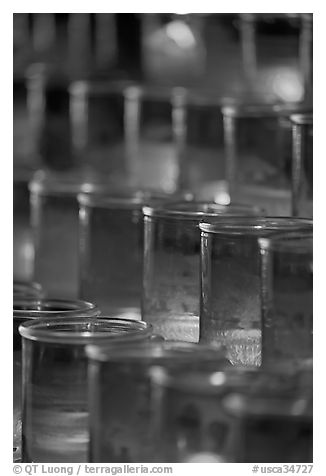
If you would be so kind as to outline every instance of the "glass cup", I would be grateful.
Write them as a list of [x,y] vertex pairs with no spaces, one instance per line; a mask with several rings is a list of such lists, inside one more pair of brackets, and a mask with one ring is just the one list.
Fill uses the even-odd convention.
[[312,370],[294,372],[277,374],[269,372],[259,373],[259,378],[244,392],[233,392],[227,395],[223,402],[223,409],[232,420],[232,433],[230,445],[230,462],[242,463],[311,463],[313,459],[313,403]]
[[58,296],[74,300],[78,295],[78,209],[77,194],[82,191],[85,187],[90,190],[95,187],[93,182],[97,179],[93,176],[77,172],[62,173],[39,170],[35,174],[29,185],[31,206],[31,223],[34,241],[34,267],[33,278],[40,283],[49,296]]
[[[311,450],[312,424],[311,413],[302,425],[301,415],[306,417],[306,407],[311,405],[312,377],[311,371],[298,371],[293,369],[275,368],[262,371],[258,369],[234,368],[195,371],[191,369],[187,370],[164,369],[159,372],[152,370],[151,375],[156,412],[153,433],[158,444],[157,461],[178,463],[277,462],[279,456],[284,461],[298,462],[301,450],[303,459]],[[247,416],[246,426],[240,416]]]
[[74,166],[74,158],[72,154],[71,133],[71,128],[69,116],[69,96],[68,87],[69,81],[65,74],[54,67],[43,63],[36,63],[29,66],[26,73],[27,101],[28,118],[31,137],[32,149],[33,154],[38,162],[44,166],[54,170],[66,170]]
[[22,462],[86,462],[88,458],[88,445],[89,439],[88,420],[87,373],[87,360],[84,347],[89,344],[103,344],[131,342],[149,338],[152,334],[151,326],[143,322],[103,317],[65,317],[65,319],[57,318],[40,319],[26,322],[19,326],[19,331],[22,337],[23,371]]
[[224,127],[224,138],[226,161],[226,178],[228,182],[231,199],[239,202],[244,201],[248,203],[259,204],[265,208],[268,215],[275,216],[291,216],[291,157],[287,153],[285,137],[284,121],[295,109],[299,112],[308,109],[309,105],[302,103],[291,105],[270,104],[240,103],[232,104],[225,104],[222,108]]
[[125,134],[128,171],[129,175],[134,178],[135,185],[141,188],[146,187],[165,191],[171,193],[178,189],[179,169],[176,138],[174,132],[176,127],[175,122],[180,120],[172,112],[175,93],[173,88],[155,87],[132,85],[124,90],[125,102]]
[[225,206],[210,202],[183,202],[179,201],[161,206],[151,206],[143,208],[144,220],[144,258],[143,279],[142,318],[153,325],[155,331],[170,340],[178,340],[194,342],[198,342],[199,334],[199,319],[200,277],[199,273],[200,259],[200,237],[199,222],[204,218],[228,215],[258,215],[261,211],[256,207],[232,204]]
[[293,144],[292,167],[292,214],[295,216],[302,216],[312,218],[313,214],[313,118],[312,114],[292,114],[290,118],[292,125]]
[[100,312],[94,304],[82,301],[67,301],[56,299],[39,299],[36,297],[14,296],[13,307],[13,432],[14,460],[17,461],[21,458],[21,426],[22,428],[21,418],[22,408],[21,404],[22,394],[22,353],[21,336],[19,335],[18,328],[20,324],[28,320],[50,317],[62,317],[64,318],[78,315],[89,316],[97,316]]
[[261,287],[260,268],[260,256],[258,238],[271,236],[278,232],[308,230],[312,231],[312,221],[298,218],[278,217],[226,217],[214,222],[199,224],[201,232],[201,288],[200,311],[200,342],[213,344],[222,342],[227,347],[227,355],[233,365],[261,365],[261,304],[260,291]]
[[70,95],[70,113],[73,149],[76,161],[82,168],[93,170],[114,180],[115,177],[124,177],[127,172],[127,166],[125,158],[124,129],[124,90],[131,81],[117,81],[90,80],[86,81],[77,81],[72,83],[69,89]]
[[153,398],[156,411],[153,426],[153,439],[157,446],[157,461],[180,463],[222,463],[229,462],[232,456],[233,443],[232,438],[232,419],[223,408],[223,400],[228,393],[239,389],[247,389],[257,377],[258,370],[247,369],[223,368],[216,366],[215,368],[191,369],[161,369],[158,373],[155,367],[151,372],[151,376],[153,391]]
[[179,187],[187,188],[196,192],[201,192],[205,185],[218,182],[225,179],[225,166],[223,140],[223,120],[221,110],[224,100],[208,92],[204,93],[200,91],[179,88],[174,90],[173,101],[174,135],[178,154],[179,174]]
[[161,368],[180,369],[223,368],[228,364],[221,348],[213,348],[196,344],[180,342],[169,342],[155,343],[146,341],[136,344],[105,347],[101,346],[88,346],[86,350],[89,360],[90,437],[90,461],[94,462],[127,463],[159,461],[156,448],[154,444],[153,423],[156,417],[156,409],[150,375],[151,369],[159,372]]
[[299,363],[313,358],[313,236],[311,231],[282,234],[266,238],[260,238],[259,243],[261,256],[262,304],[262,365],[271,364],[278,361]]
[[113,312],[121,317],[140,319],[140,313],[143,259],[143,226],[142,205],[154,202],[162,202],[173,198],[167,194],[153,191],[128,188],[117,190],[108,188],[106,193],[85,193],[78,196],[79,205],[80,235],[80,270],[79,295],[84,299],[90,299],[98,303],[103,312]]

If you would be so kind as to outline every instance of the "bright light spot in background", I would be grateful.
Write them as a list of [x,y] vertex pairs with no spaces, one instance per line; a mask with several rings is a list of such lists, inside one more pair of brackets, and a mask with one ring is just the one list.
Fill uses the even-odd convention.
[[218,386],[225,384],[226,378],[223,372],[215,372],[210,376],[209,380],[211,384],[211,385]]
[[227,461],[221,456],[213,453],[207,452],[203,452],[201,453],[195,453],[187,457],[188,458],[184,460],[184,462],[191,463],[224,463]]
[[302,100],[304,91],[303,83],[299,72],[294,69],[286,68],[279,68],[276,70],[270,71],[268,75],[268,83],[275,94],[282,100],[286,102],[294,102]]
[[214,202],[217,204],[224,205],[229,205],[231,201],[229,193],[221,191],[217,194],[216,194],[214,198]]
[[187,24],[180,20],[176,20],[171,22],[166,25],[166,35],[172,40],[181,48],[187,49],[192,48],[196,45],[196,41],[195,37],[193,33]]
[[228,185],[227,181],[223,180],[221,180],[216,183],[216,189],[217,189],[214,195],[214,202],[221,205],[229,205],[231,201],[231,199],[230,195],[228,191]]

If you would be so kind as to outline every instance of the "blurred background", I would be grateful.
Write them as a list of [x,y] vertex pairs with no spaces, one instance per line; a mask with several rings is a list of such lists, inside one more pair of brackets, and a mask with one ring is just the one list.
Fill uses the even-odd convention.
[[[63,13],[15,13],[13,35],[14,197],[14,277],[22,280],[31,279],[34,247],[30,223],[30,202],[28,185],[37,170],[42,169],[46,174],[59,173],[76,182],[76,176],[102,182],[131,183],[136,186],[175,191],[186,188],[206,199],[228,196],[226,202],[230,202],[230,168],[225,162],[228,134],[223,106],[249,104],[286,107],[301,112],[312,108],[312,14],[291,13],[287,14],[213,14]],[[276,177],[278,154],[273,148],[277,142],[271,141],[271,125],[263,122],[258,114],[254,127],[246,126],[236,138],[238,150],[255,144],[261,152],[262,161],[252,160],[246,170],[242,171],[242,178],[255,177],[268,193],[266,177],[273,177],[268,184],[274,190],[270,194],[274,205],[278,199],[285,215],[291,180],[284,161],[285,180]],[[289,137],[280,144],[282,152],[291,156],[291,143]],[[204,151],[208,143],[217,152],[213,159]],[[238,200],[240,187],[235,182],[234,198]],[[283,132],[290,129],[289,122],[282,120]],[[145,136],[147,147],[139,147]],[[171,158],[177,150],[177,160]]]

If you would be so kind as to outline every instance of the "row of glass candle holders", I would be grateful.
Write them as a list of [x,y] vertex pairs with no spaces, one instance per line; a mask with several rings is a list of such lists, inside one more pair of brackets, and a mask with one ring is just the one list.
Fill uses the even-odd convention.
[[[171,192],[181,188],[198,189],[201,184],[213,181],[228,180],[233,201],[242,194],[249,200],[266,201],[266,196],[273,197],[272,211],[277,215],[312,216],[312,144],[313,126],[311,102],[277,103],[266,104],[256,103],[254,98],[233,98],[217,97],[215,92],[177,88],[151,87],[125,81],[101,81],[97,80],[79,81],[70,84],[51,78],[51,72],[43,65],[34,65],[29,74],[26,83],[16,87],[24,91],[18,93],[14,108],[15,128],[14,153],[17,163],[28,160],[22,157],[27,154],[33,165],[42,164],[54,169],[85,168],[116,179],[127,176],[138,187],[151,187]],[[22,121],[24,114],[29,117]]]
[[[15,398],[17,402],[15,423],[16,447],[20,449],[19,434],[20,336],[16,328],[23,323],[19,331],[23,338],[23,461],[85,461],[88,457],[88,408],[90,408],[90,458],[94,461],[186,461],[206,456],[195,454],[208,452],[215,461],[307,461],[311,459],[311,385],[297,386],[297,374],[311,375],[312,343],[312,220],[289,217],[264,217],[260,208],[234,204],[226,206],[195,201],[191,196],[178,196],[148,191],[116,190],[107,186],[105,191],[85,183],[76,186],[76,182],[56,182],[43,175],[31,184],[32,222],[35,232],[35,275],[50,297],[78,293],[79,297],[96,305],[40,300],[14,299],[15,345]],[[87,370],[85,348],[90,344],[86,354],[90,359],[90,401],[87,397]],[[231,402],[231,417],[224,404],[224,395],[237,394]],[[181,372],[177,377],[162,377],[162,369]],[[265,372],[275,374],[266,393]],[[100,309],[104,317],[80,317],[89,314],[98,314]],[[188,378],[184,372],[193,369],[199,372]],[[289,377],[296,382],[293,388],[286,388]],[[39,318],[57,316],[61,319],[44,321]],[[171,400],[164,393],[171,389]]]
[[[289,300],[297,293],[294,287],[291,291],[291,275],[295,282],[305,271],[312,277],[312,220],[292,217],[265,217],[263,210],[258,207],[241,204],[222,205],[194,200],[191,194],[170,195],[158,192],[127,189],[121,190],[105,185],[102,189],[89,183],[58,181],[57,177],[43,175],[35,178],[31,185],[31,220],[34,231],[34,279],[41,284],[49,296],[74,299],[78,298],[96,303],[105,314],[144,320],[154,325],[154,330],[166,338],[198,342],[199,336],[199,315],[202,321],[199,338],[214,341],[217,331],[232,329],[232,325],[221,324],[231,321],[235,328],[251,329],[253,342],[259,341],[260,336],[255,334],[260,328],[260,286],[263,278],[266,289],[270,284],[269,274],[288,276],[287,292]],[[271,250],[262,239],[281,232],[296,232],[287,251]],[[277,256],[282,253],[288,257],[275,267],[269,255]],[[254,364],[260,360],[260,350],[258,345],[257,356],[250,362]],[[287,270],[288,260],[292,255],[297,258]],[[277,305],[287,309],[288,303],[282,299]],[[307,291],[312,283],[309,279],[304,287]],[[305,243],[301,233],[309,234]],[[302,252],[304,242],[307,253]],[[298,311],[306,308],[300,304]],[[213,323],[220,322],[215,329]]]
[[[146,322],[102,317],[96,305],[81,301],[44,300],[15,295],[14,300],[14,460],[19,461],[22,440],[22,462],[215,462],[277,462],[306,463],[312,461],[312,367],[310,361],[273,363],[260,368],[249,366],[231,366],[221,345],[209,346],[202,344],[166,341],[154,334],[152,326]],[[21,406],[21,382],[23,397]],[[21,380],[21,361],[23,368]]]

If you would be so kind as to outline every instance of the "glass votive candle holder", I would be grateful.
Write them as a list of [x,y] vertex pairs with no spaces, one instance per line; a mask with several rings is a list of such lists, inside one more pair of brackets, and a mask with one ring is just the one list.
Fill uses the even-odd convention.
[[[293,111],[294,105],[287,105],[256,103],[234,103],[229,105],[225,104],[222,109],[224,124],[224,134],[226,169],[226,178],[229,184],[231,199],[238,202],[243,201],[254,204],[258,203],[266,209],[267,216],[291,216],[291,157],[288,158],[285,138],[284,121]],[[299,102],[296,106],[298,110],[305,109],[308,105]]]
[[253,207],[233,204],[225,206],[210,202],[187,202],[182,201],[163,205],[143,207],[144,221],[144,258],[142,308],[142,318],[153,325],[155,331],[167,339],[198,342],[199,336],[200,264],[200,235],[199,224],[202,219],[227,215],[257,215],[261,212],[258,207]]
[[34,245],[34,255],[33,278],[40,283],[49,296],[58,296],[69,299],[76,299],[78,294],[78,209],[77,194],[83,191],[84,186],[90,189],[96,186],[92,183],[93,178],[80,172],[62,173],[39,170],[35,174],[29,185],[31,206],[31,222]]
[[313,356],[313,236],[312,231],[282,234],[266,238],[259,238],[259,242],[261,257],[261,271],[262,289],[261,293],[262,315],[262,365],[278,362],[289,362],[298,363],[312,360]]
[[214,183],[219,181],[225,179],[225,165],[223,137],[223,119],[221,110],[224,100],[209,92],[205,93],[199,90],[176,88],[174,91],[173,99],[174,136],[178,154],[179,174],[179,186],[194,190],[201,190],[208,183]]
[[215,342],[224,344],[227,349],[227,355],[232,364],[253,365],[261,366],[261,300],[260,255],[258,237],[268,237],[278,232],[291,231],[298,231],[305,229],[312,230],[312,221],[307,219],[280,217],[224,217],[215,222],[203,223],[199,225],[201,232],[201,287],[200,310],[200,342],[213,344]]
[[150,375],[151,370],[155,367],[157,373],[161,368],[178,369],[217,369],[229,365],[224,356],[222,349],[190,343],[180,342],[165,342],[157,343],[145,341],[135,344],[105,347],[94,345],[88,346],[86,350],[89,360],[90,439],[90,462],[125,462],[148,462],[159,461],[153,431],[157,408],[154,398]]
[[63,318],[82,315],[91,317],[99,315],[100,311],[94,304],[82,301],[66,301],[58,299],[40,299],[36,297],[14,296],[13,305],[13,436],[14,460],[19,460],[21,456],[21,431],[22,421],[21,417],[22,409],[22,352],[21,337],[18,331],[19,325],[28,320],[53,317],[63,317]]
[[151,375],[156,414],[153,424],[153,439],[157,445],[157,461],[179,463],[205,462],[216,463],[230,462],[233,452],[233,421],[223,407],[223,400],[228,393],[240,389],[247,389],[257,377],[258,370],[233,368],[232,369],[220,368],[216,366],[215,369],[176,369],[152,368]]
[[127,188],[114,191],[108,188],[107,193],[83,193],[78,196],[79,208],[80,234],[79,238],[80,268],[79,295],[82,299],[92,300],[97,303],[103,312],[113,312],[121,317],[140,319],[143,259],[143,222],[142,207],[153,202],[161,202],[172,199],[170,195],[158,192]]
[[41,164],[54,170],[66,170],[74,166],[74,159],[72,154],[71,133],[71,128],[69,116],[69,79],[63,72],[55,69],[55,67],[42,63],[35,63],[28,66],[26,74],[27,100],[28,119],[32,145],[32,152]]
[[312,218],[313,214],[313,114],[292,114],[290,118],[292,125],[292,144],[293,148],[292,157],[292,214],[295,216],[300,216]]
[[313,435],[312,374],[311,372],[310,385],[301,386],[299,375],[291,374],[278,375],[265,372],[258,376],[257,381],[245,392],[233,392],[227,395],[223,402],[223,407],[228,416],[233,420],[230,447],[230,461],[238,463],[311,463],[313,459]]
[[179,169],[176,138],[174,132],[176,119],[173,114],[174,88],[142,85],[131,85],[124,90],[125,99],[124,114],[125,121],[124,125],[125,131],[126,150],[129,175],[134,178],[135,184],[138,188],[148,187],[172,193],[178,189]]
[[26,322],[20,325],[19,330],[22,337],[23,371],[22,462],[86,462],[88,458],[89,431],[88,426],[87,367],[85,348],[87,344],[106,344],[143,339],[151,338],[152,333],[151,326],[141,321],[134,321],[102,317],[66,317],[65,319],[59,318],[40,319]]
[[69,88],[70,98],[70,116],[71,122],[73,151],[77,163],[87,169],[92,169],[103,175],[113,177],[120,177],[127,173],[124,139],[124,90],[131,81],[107,81],[95,79],[72,82]]

